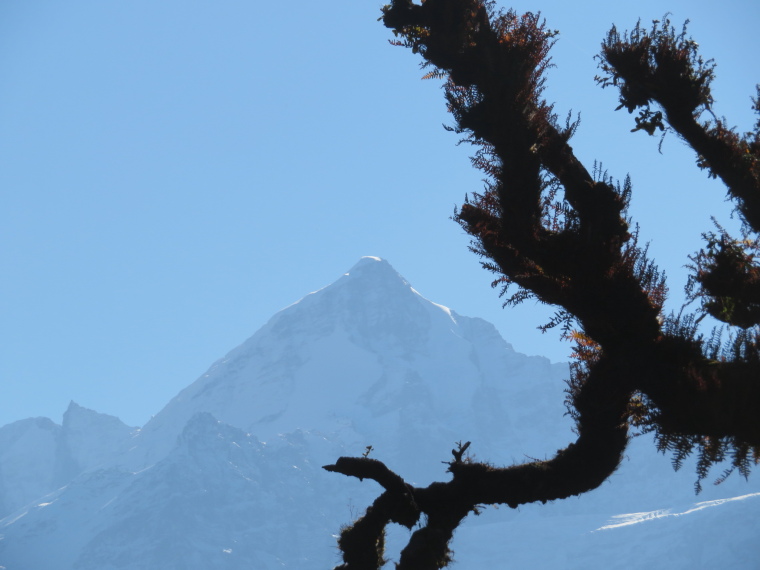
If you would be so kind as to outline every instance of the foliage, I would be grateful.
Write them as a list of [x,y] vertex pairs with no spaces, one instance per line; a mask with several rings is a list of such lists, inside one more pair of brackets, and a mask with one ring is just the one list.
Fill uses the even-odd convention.
[[[634,130],[653,135],[671,129],[696,151],[698,166],[723,181],[744,224],[742,239],[733,239],[723,230],[705,234],[707,245],[693,256],[688,296],[701,304],[696,315],[663,316],[663,305],[667,291],[664,275],[648,257],[626,212],[632,189],[629,180],[617,185],[596,163],[590,173],[575,156],[569,142],[578,125],[569,118],[561,125],[542,93],[556,32],[548,29],[538,15],[497,10],[492,0],[395,0],[383,8],[382,21],[396,36],[394,43],[421,55],[429,77],[445,78],[444,94],[455,123],[451,128],[476,148],[471,162],[486,174],[485,189],[468,197],[455,218],[472,237],[472,249],[496,276],[494,285],[515,289],[506,304],[515,304],[529,297],[558,308],[555,318],[544,327],[559,326],[575,345],[575,360],[567,391],[567,406],[576,423],[577,439],[550,459],[499,468],[462,457],[470,442],[452,450],[451,481],[416,489],[376,459],[343,457],[325,469],[351,476],[374,479],[386,489],[361,518],[342,532],[338,543],[344,558],[341,570],[378,569],[383,563],[384,529],[391,521],[413,529],[425,514],[426,524],[417,527],[400,557],[399,570],[444,568],[452,559],[448,544],[460,521],[483,505],[504,504],[514,508],[523,503],[561,499],[597,488],[617,468],[629,438],[629,426],[654,434],[659,450],[672,452],[676,469],[691,452],[697,453],[700,482],[713,464],[730,458],[732,467],[745,475],[760,459],[760,274],[757,233],[760,229],[760,119],[753,132],[741,135],[713,115],[710,84],[714,77],[714,64],[703,60],[685,28],[677,34],[667,17],[645,30],[640,24],[621,36],[614,26],[601,45],[599,85],[619,89],[620,108],[636,114]],[[729,326],[728,340],[722,343],[718,331],[707,340],[698,334],[697,325],[706,313],[718,318]]]

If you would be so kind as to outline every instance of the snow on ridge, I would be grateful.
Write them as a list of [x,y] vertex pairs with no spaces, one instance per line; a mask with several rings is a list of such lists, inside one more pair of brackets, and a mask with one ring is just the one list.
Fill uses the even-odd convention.
[[595,532],[618,528],[670,517],[679,517],[687,515],[710,508],[738,501],[744,501],[749,499],[760,498],[760,492],[747,494],[735,497],[700,502],[695,504],[690,508],[684,510],[668,509],[661,509],[653,511],[615,515],[610,519],[609,523],[595,530]]

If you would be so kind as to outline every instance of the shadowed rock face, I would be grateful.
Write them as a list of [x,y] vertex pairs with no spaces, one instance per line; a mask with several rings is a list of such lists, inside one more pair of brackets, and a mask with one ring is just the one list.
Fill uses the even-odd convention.
[[[567,365],[516,353],[488,322],[463,316],[423,298],[385,260],[364,258],[332,284],[280,311],[251,338],[229,353],[167,404],[143,429],[136,432],[116,419],[71,404],[61,427],[42,417],[0,427],[0,459],[3,492],[22,506],[0,522],[0,564],[11,570],[55,568],[65,570],[328,568],[338,563],[334,537],[342,525],[360,514],[377,494],[376,484],[351,480],[320,469],[341,455],[359,455],[371,444],[374,456],[417,485],[447,478],[444,465],[456,440],[472,441],[471,451],[480,459],[502,464],[550,455],[574,439],[569,418],[564,417],[563,391]],[[594,493],[549,505],[489,510],[462,525],[453,544],[462,567],[501,566],[506,556],[518,567],[617,568],[651,568],[656,553],[668,560],[695,557],[679,550],[679,529],[687,520],[698,532],[717,532],[708,526],[717,513],[734,512],[744,522],[733,525],[729,514],[720,516],[733,557],[725,559],[730,567],[743,569],[744,539],[756,539],[758,516],[749,521],[740,513],[757,512],[760,496],[690,512],[693,503],[760,490],[736,478],[695,498],[692,493],[693,471],[687,467],[675,475],[667,459],[655,453],[650,440],[635,439],[619,472]],[[644,521],[592,533],[624,513],[659,512],[672,508],[682,517],[647,517]],[[641,557],[651,565],[637,567],[635,557],[617,555],[637,541],[661,546]],[[389,536],[389,555],[405,531]],[[658,541],[648,539],[653,524],[657,524]]]

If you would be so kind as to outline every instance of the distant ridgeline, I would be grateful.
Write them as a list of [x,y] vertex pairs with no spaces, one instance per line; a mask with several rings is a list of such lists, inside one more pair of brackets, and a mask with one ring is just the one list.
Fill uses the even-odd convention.
[[[139,429],[71,403],[60,426],[45,418],[26,419],[0,428],[0,564],[9,570],[200,569],[324,569],[339,563],[333,534],[378,495],[375,482],[352,482],[320,469],[341,455],[359,455],[371,444],[373,455],[419,484],[448,479],[444,465],[457,441],[471,441],[470,454],[502,465],[550,454],[574,439],[563,403],[568,364],[516,353],[485,320],[462,316],[421,296],[384,259],[364,257],[338,280],[275,314],[266,325],[177,395],[149,423]],[[456,558],[462,568],[501,567],[507,557],[515,568],[653,569],[707,567],[756,568],[760,522],[760,483],[735,477],[694,497],[692,468],[674,474],[668,458],[657,454],[647,437],[632,442],[625,462],[608,483],[576,500],[513,509],[489,509],[460,527]],[[405,528],[389,535],[389,545],[409,537]]]

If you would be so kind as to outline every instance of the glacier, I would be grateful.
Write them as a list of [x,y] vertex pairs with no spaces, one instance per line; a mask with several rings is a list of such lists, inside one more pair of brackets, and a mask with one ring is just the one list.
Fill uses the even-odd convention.
[[[371,444],[372,454],[415,485],[446,479],[445,464],[456,441],[470,441],[476,458],[502,465],[550,455],[575,438],[563,404],[568,365],[517,353],[488,321],[464,316],[422,297],[386,260],[366,256],[333,283],[278,312],[249,339],[212,365],[208,371],[169,401],[144,427],[129,427],[116,418],[71,403],[60,426],[46,418],[32,418],[0,427],[0,566],[8,570],[221,569],[330,568],[340,562],[335,540],[340,527],[360,515],[381,490],[375,482],[349,479],[320,469],[341,455],[359,455]],[[500,568],[758,568],[760,518],[760,483],[735,475],[695,496],[693,464],[674,472],[668,458],[657,453],[649,437],[633,438],[621,468],[600,488],[581,497],[515,509],[489,508],[465,521],[454,537],[455,569],[494,565]],[[388,555],[392,560],[409,531],[395,526],[389,534]]]

